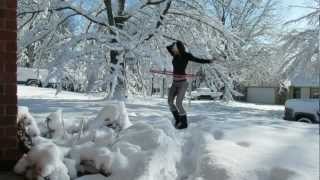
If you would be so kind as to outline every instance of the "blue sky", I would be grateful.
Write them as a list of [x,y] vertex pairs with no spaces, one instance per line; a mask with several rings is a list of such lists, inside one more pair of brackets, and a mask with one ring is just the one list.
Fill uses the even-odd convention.
[[[285,21],[287,21],[299,18],[300,17],[307,14],[309,11],[310,13],[310,9],[306,8],[296,7],[293,6],[310,6],[315,5],[315,1],[313,0],[279,0],[280,4],[279,5],[279,12]],[[304,25],[306,25],[302,23],[300,24],[297,25],[303,27]]]

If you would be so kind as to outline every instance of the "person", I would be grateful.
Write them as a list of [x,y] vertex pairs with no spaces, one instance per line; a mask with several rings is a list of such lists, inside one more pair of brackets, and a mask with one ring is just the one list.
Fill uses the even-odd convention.
[[[173,81],[168,94],[168,103],[170,110],[174,116],[175,122],[174,126],[178,129],[184,129],[188,127],[187,116],[186,112],[182,104],[186,91],[188,87],[188,84],[185,71],[189,61],[193,61],[193,62],[205,64],[206,63],[212,63],[213,60],[202,59],[195,57],[190,53],[186,51],[184,46],[181,41],[177,41],[166,47],[168,51],[173,57],[172,63],[173,67]],[[174,104],[174,100],[176,97],[176,104]]]

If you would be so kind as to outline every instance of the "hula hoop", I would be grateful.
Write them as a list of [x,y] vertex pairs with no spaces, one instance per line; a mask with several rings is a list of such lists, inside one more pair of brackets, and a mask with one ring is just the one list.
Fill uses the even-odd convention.
[[175,74],[171,71],[167,71],[155,70],[151,69],[150,71],[151,73],[164,75],[171,76],[179,78],[190,78],[199,77],[199,75],[189,74],[181,75]]

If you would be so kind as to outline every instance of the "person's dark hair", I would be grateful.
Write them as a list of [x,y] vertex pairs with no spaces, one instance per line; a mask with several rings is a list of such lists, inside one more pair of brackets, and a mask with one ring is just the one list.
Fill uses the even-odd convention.
[[176,42],[177,46],[178,49],[181,54],[185,53],[185,48],[182,42],[180,41],[178,41]]

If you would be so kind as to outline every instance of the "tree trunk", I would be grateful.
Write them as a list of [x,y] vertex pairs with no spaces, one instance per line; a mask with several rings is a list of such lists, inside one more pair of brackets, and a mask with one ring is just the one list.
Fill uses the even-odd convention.
[[[118,79],[114,82],[111,82],[110,85],[110,90],[109,94],[108,99],[123,99],[125,96],[125,86],[126,88],[125,82],[124,80],[118,77],[115,77]],[[112,4],[111,0],[104,0],[104,4],[105,4],[107,10],[108,22],[110,26],[116,26],[112,8]],[[124,63],[120,63],[117,61],[119,61],[118,57],[121,53],[117,51],[113,50],[111,50],[110,53],[110,61],[114,66],[121,65],[122,67],[121,73],[122,72],[123,73],[124,71]],[[121,0],[121,4],[119,1],[119,8],[118,13],[120,13],[122,14],[124,10],[124,6],[125,0]],[[112,75],[114,75],[115,71],[115,70],[112,66],[110,70]],[[117,43],[116,39],[114,39],[113,38],[112,43]],[[110,32],[111,34],[115,35],[115,34],[111,29]],[[121,75],[125,76],[124,75],[124,74]]]

